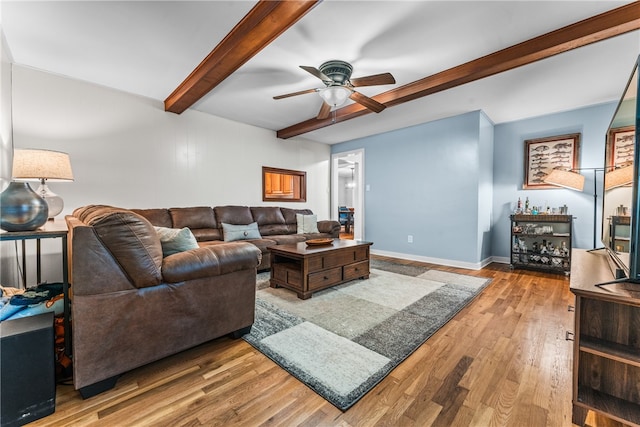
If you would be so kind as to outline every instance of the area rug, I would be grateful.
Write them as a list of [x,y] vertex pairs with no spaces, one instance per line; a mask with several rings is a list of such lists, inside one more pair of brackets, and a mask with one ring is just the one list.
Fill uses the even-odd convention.
[[372,260],[371,274],[367,280],[357,280],[316,293],[308,300],[299,300],[294,292],[282,288],[274,289],[269,287],[269,272],[259,274],[257,283],[256,318],[251,333],[244,336],[245,340],[339,409],[345,411],[361,398],[466,305],[492,280],[481,278]]

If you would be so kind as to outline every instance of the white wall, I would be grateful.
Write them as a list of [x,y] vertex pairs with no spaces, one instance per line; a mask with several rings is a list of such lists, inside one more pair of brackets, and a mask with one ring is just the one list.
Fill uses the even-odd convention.
[[[43,148],[69,152],[76,182],[50,184],[51,189],[65,200],[65,208],[61,217],[86,204],[104,204],[133,208],[236,204],[241,205],[273,205],[312,209],[321,219],[329,218],[329,192],[330,146],[299,140],[279,140],[273,131],[250,126],[191,110],[180,115],[164,112],[162,102],[133,95],[24,67],[13,65],[13,97],[14,143],[16,148]],[[261,196],[261,166],[268,166],[307,171],[307,203],[263,203]],[[59,253],[59,242],[55,242],[51,250]]]
[[13,159],[12,152],[11,117],[12,117],[11,106],[11,64],[12,60],[10,51],[3,32],[0,25],[0,110],[0,191],[4,190],[11,180],[12,160]]

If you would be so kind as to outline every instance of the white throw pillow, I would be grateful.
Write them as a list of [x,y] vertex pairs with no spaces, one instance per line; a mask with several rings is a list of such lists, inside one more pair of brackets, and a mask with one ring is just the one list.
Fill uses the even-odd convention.
[[319,233],[317,225],[317,215],[310,215],[296,214],[297,226],[297,234]]

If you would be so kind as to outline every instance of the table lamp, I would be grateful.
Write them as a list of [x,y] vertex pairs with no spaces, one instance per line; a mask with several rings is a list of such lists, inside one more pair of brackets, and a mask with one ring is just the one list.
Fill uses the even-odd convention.
[[40,181],[40,185],[36,191],[36,193],[45,200],[48,206],[48,218],[51,219],[62,212],[64,205],[62,198],[51,191],[47,185],[47,181],[73,181],[73,176],[69,156],[67,153],[49,150],[31,149],[15,149],[13,163],[13,177],[17,180],[31,180],[35,179]]

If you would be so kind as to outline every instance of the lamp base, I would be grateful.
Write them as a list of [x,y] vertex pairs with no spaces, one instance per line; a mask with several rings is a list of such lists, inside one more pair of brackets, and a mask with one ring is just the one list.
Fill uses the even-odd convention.
[[0,228],[7,231],[31,231],[37,229],[47,222],[48,214],[48,205],[30,186],[27,182],[11,182],[7,188],[0,195]]
[[62,198],[56,194],[52,192],[48,186],[43,178],[40,185],[36,191],[37,194],[44,199],[48,206],[48,218],[52,219],[56,216],[61,213],[64,207],[64,203]]

